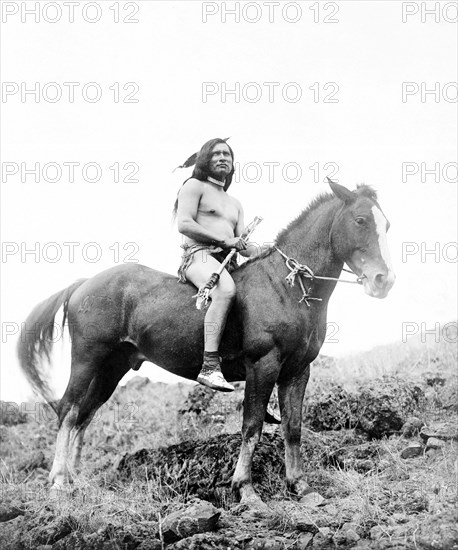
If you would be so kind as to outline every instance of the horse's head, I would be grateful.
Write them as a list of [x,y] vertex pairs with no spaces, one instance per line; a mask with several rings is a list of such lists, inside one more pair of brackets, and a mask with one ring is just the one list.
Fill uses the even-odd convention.
[[378,203],[375,191],[367,186],[360,186],[356,191],[352,191],[328,179],[329,184],[333,192],[342,202],[342,206],[337,213],[332,226],[330,238],[334,253],[340,260],[345,262],[362,280],[366,293],[372,297],[385,298],[395,281],[395,275],[392,268],[386,235],[389,224]]

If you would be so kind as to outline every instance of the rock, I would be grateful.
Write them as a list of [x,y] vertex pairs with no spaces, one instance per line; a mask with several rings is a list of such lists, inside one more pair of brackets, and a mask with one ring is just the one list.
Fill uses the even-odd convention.
[[77,524],[75,518],[71,516],[63,516],[58,518],[53,519],[49,522],[40,523],[33,531],[33,539],[37,544],[49,544],[53,545],[71,533]]
[[353,530],[349,530],[345,532],[345,539],[346,543],[350,543],[357,542],[359,539],[360,541],[360,536]]
[[305,550],[305,549],[310,547],[315,536],[311,533],[307,532],[303,533],[298,537],[295,548],[298,550]]
[[424,391],[418,386],[401,378],[384,376],[380,379],[376,379],[360,383],[355,391],[349,392],[339,385],[331,385],[328,389],[310,397],[306,402],[306,409],[304,413],[304,420],[315,430],[336,430],[344,428],[354,428],[365,433],[371,438],[377,439],[397,432],[403,427],[409,416],[419,409],[424,400]]
[[338,430],[349,426],[353,421],[352,410],[353,396],[341,386],[336,383],[326,390],[316,393],[308,398],[305,403],[304,418],[306,424],[316,431],[327,430]]
[[426,441],[430,438],[435,438],[443,440],[458,440],[458,429],[457,422],[446,421],[442,422],[436,422],[432,423],[428,426],[421,427],[420,436],[421,438]]
[[332,538],[332,533],[330,529],[322,527],[319,532],[314,535],[313,540],[312,547],[313,549],[317,548],[328,549],[333,547]]
[[334,517],[338,515],[339,511],[338,507],[334,504],[331,503],[324,506],[323,507],[323,511],[327,514]]
[[426,448],[427,450],[432,449],[439,449],[443,448],[445,444],[444,441],[435,437],[429,437],[426,443]]
[[[350,497],[344,499],[340,499],[335,502],[337,509],[337,516],[339,520],[336,526],[346,523],[356,522],[358,517],[360,516],[360,505],[357,499]],[[329,521],[330,526],[333,527],[330,523]]]
[[414,443],[409,444],[409,446],[405,448],[401,451],[401,458],[405,459],[412,458],[419,456],[423,453],[423,446],[422,444],[417,442],[412,442]]
[[235,537],[236,542],[245,543],[253,539],[253,537],[251,534],[247,533],[243,533],[236,536]]
[[416,417],[409,417],[401,428],[401,432],[403,436],[409,438],[418,435],[421,429],[424,425],[423,421]]
[[434,459],[438,454],[438,449],[434,449],[430,448],[426,450],[425,454],[428,460],[430,461]]
[[316,522],[312,517],[307,514],[302,515],[298,515],[294,517],[295,525],[296,530],[300,531],[314,534],[318,532],[319,528]]
[[25,544],[22,544],[21,536],[28,527],[24,527],[25,521],[24,516],[20,515],[15,518],[0,524],[0,548],[7,550],[18,550],[25,548]]
[[364,473],[375,468],[380,456],[380,451],[378,443],[374,442],[367,442],[356,445],[352,445],[345,442],[342,442],[335,451],[329,451],[329,464],[340,469],[353,469],[360,473]]
[[356,412],[357,422],[356,427],[364,432],[371,438],[379,439],[385,435],[390,435],[400,430],[409,416],[418,409],[424,398],[424,394],[420,387],[400,378],[386,376],[359,385],[359,392]]
[[348,522],[344,523],[337,533],[336,532],[332,538],[336,545],[340,545],[349,544],[357,542],[360,538],[357,532],[358,527],[356,523]]
[[325,499],[319,493],[315,492],[311,492],[303,496],[299,501],[300,503],[307,507],[315,507],[319,506],[323,503]]
[[418,547],[430,550],[454,550],[458,549],[458,511],[453,504],[447,508],[443,509],[440,513],[432,514],[424,517],[423,521],[419,523],[419,528],[415,535]]
[[274,538],[266,538],[261,541],[258,542],[262,545],[263,550],[283,550],[285,546],[283,542]]
[[15,506],[7,506],[1,503],[0,508],[0,522],[6,522],[11,520],[17,517],[25,514],[25,511]]
[[[238,542],[234,538],[228,537],[224,535],[212,533],[205,533],[203,534],[197,534],[183,539],[171,545],[167,545],[167,550],[203,550],[224,549],[228,548],[236,550],[249,548],[249,546]],[[258,546],[257,548],[262,548],[262,546]]]
[[163,519],[162,526],[162,532],[165,542],[170,543],[200,533],[204,533],[210,531],[214,531],[217,527],[218,522],[221,512],[210,503],[203,501],[197,500],[190,505],[170,514]]

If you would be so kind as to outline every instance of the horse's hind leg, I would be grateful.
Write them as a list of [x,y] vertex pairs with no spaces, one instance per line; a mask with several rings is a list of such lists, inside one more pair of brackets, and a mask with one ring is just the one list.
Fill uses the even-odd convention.
[[69,471],[74,475],[80,459],[82,449],[84,433],[86,429],[99,407],[107,401],[121,379],[131,366],[128,355],[120,348],[111,352],[105,351],[105,355],[98,353],[98,358],[85,363],[74,361],[72,365],[72,373],[66,392],[59,405],[60,409],[60,427],[57,439],[55,457],[50,477],[53,488],[57,490],[66,486],[69,481]]
[[64,395],[58,406],[58,415],[59,427],[56,444],[55,456],[49,479],[53,489],[59,490],[64,488],[69,483],[68,460],[70,439],[71,433],[76,423],[79,405],[83,398],[94,376],[97,366],[94,361],[84,361],[72,360],[70,380]]
[[94,416],[97,410],[109,399],[119,382],[131,367],[132,363],[128,354],[122,346],[115,350],[103,361],[93,378],[85,395],[80,404],[78,414],[70,436],[69,448],[70,452],[70,464],[72,471],[76,471],[79,465],[83,444],[84,433]]

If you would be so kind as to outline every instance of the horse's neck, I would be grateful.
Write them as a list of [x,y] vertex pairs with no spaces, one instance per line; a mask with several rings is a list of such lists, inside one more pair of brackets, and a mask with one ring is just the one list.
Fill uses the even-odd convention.
[[[299,216],[298,221],[282,234],[278,242],[278,248],[287,255],[292,257],[300,263],[308,266],[315,275],[338,278],[344,264],[334,256],[331,245],[330,238],[331,226],[339,206],[337,202],[331,199],[310,211],[305,215]],[[316,279],[313,283],[314,289],[324,286],[330,290],[329,295],[335,287]],[[281,260],[281,255],[277,253]]]

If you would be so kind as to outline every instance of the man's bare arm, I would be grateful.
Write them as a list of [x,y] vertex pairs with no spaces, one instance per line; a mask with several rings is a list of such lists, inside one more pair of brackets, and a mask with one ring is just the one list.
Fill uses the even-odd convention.
[[[255,241],[251,240],[251,242],[248,242],[246,250],[241,250],[237,251],[243,256],[246,257],[253,258],[259,255],[266,249],[265,245],[258,245]],[[237,224],[235,232],[236,237],[240,237],[243,233],[245,229],[244,217],[244,213],[241,204],[237,201],[239,209],[239,215]]]

